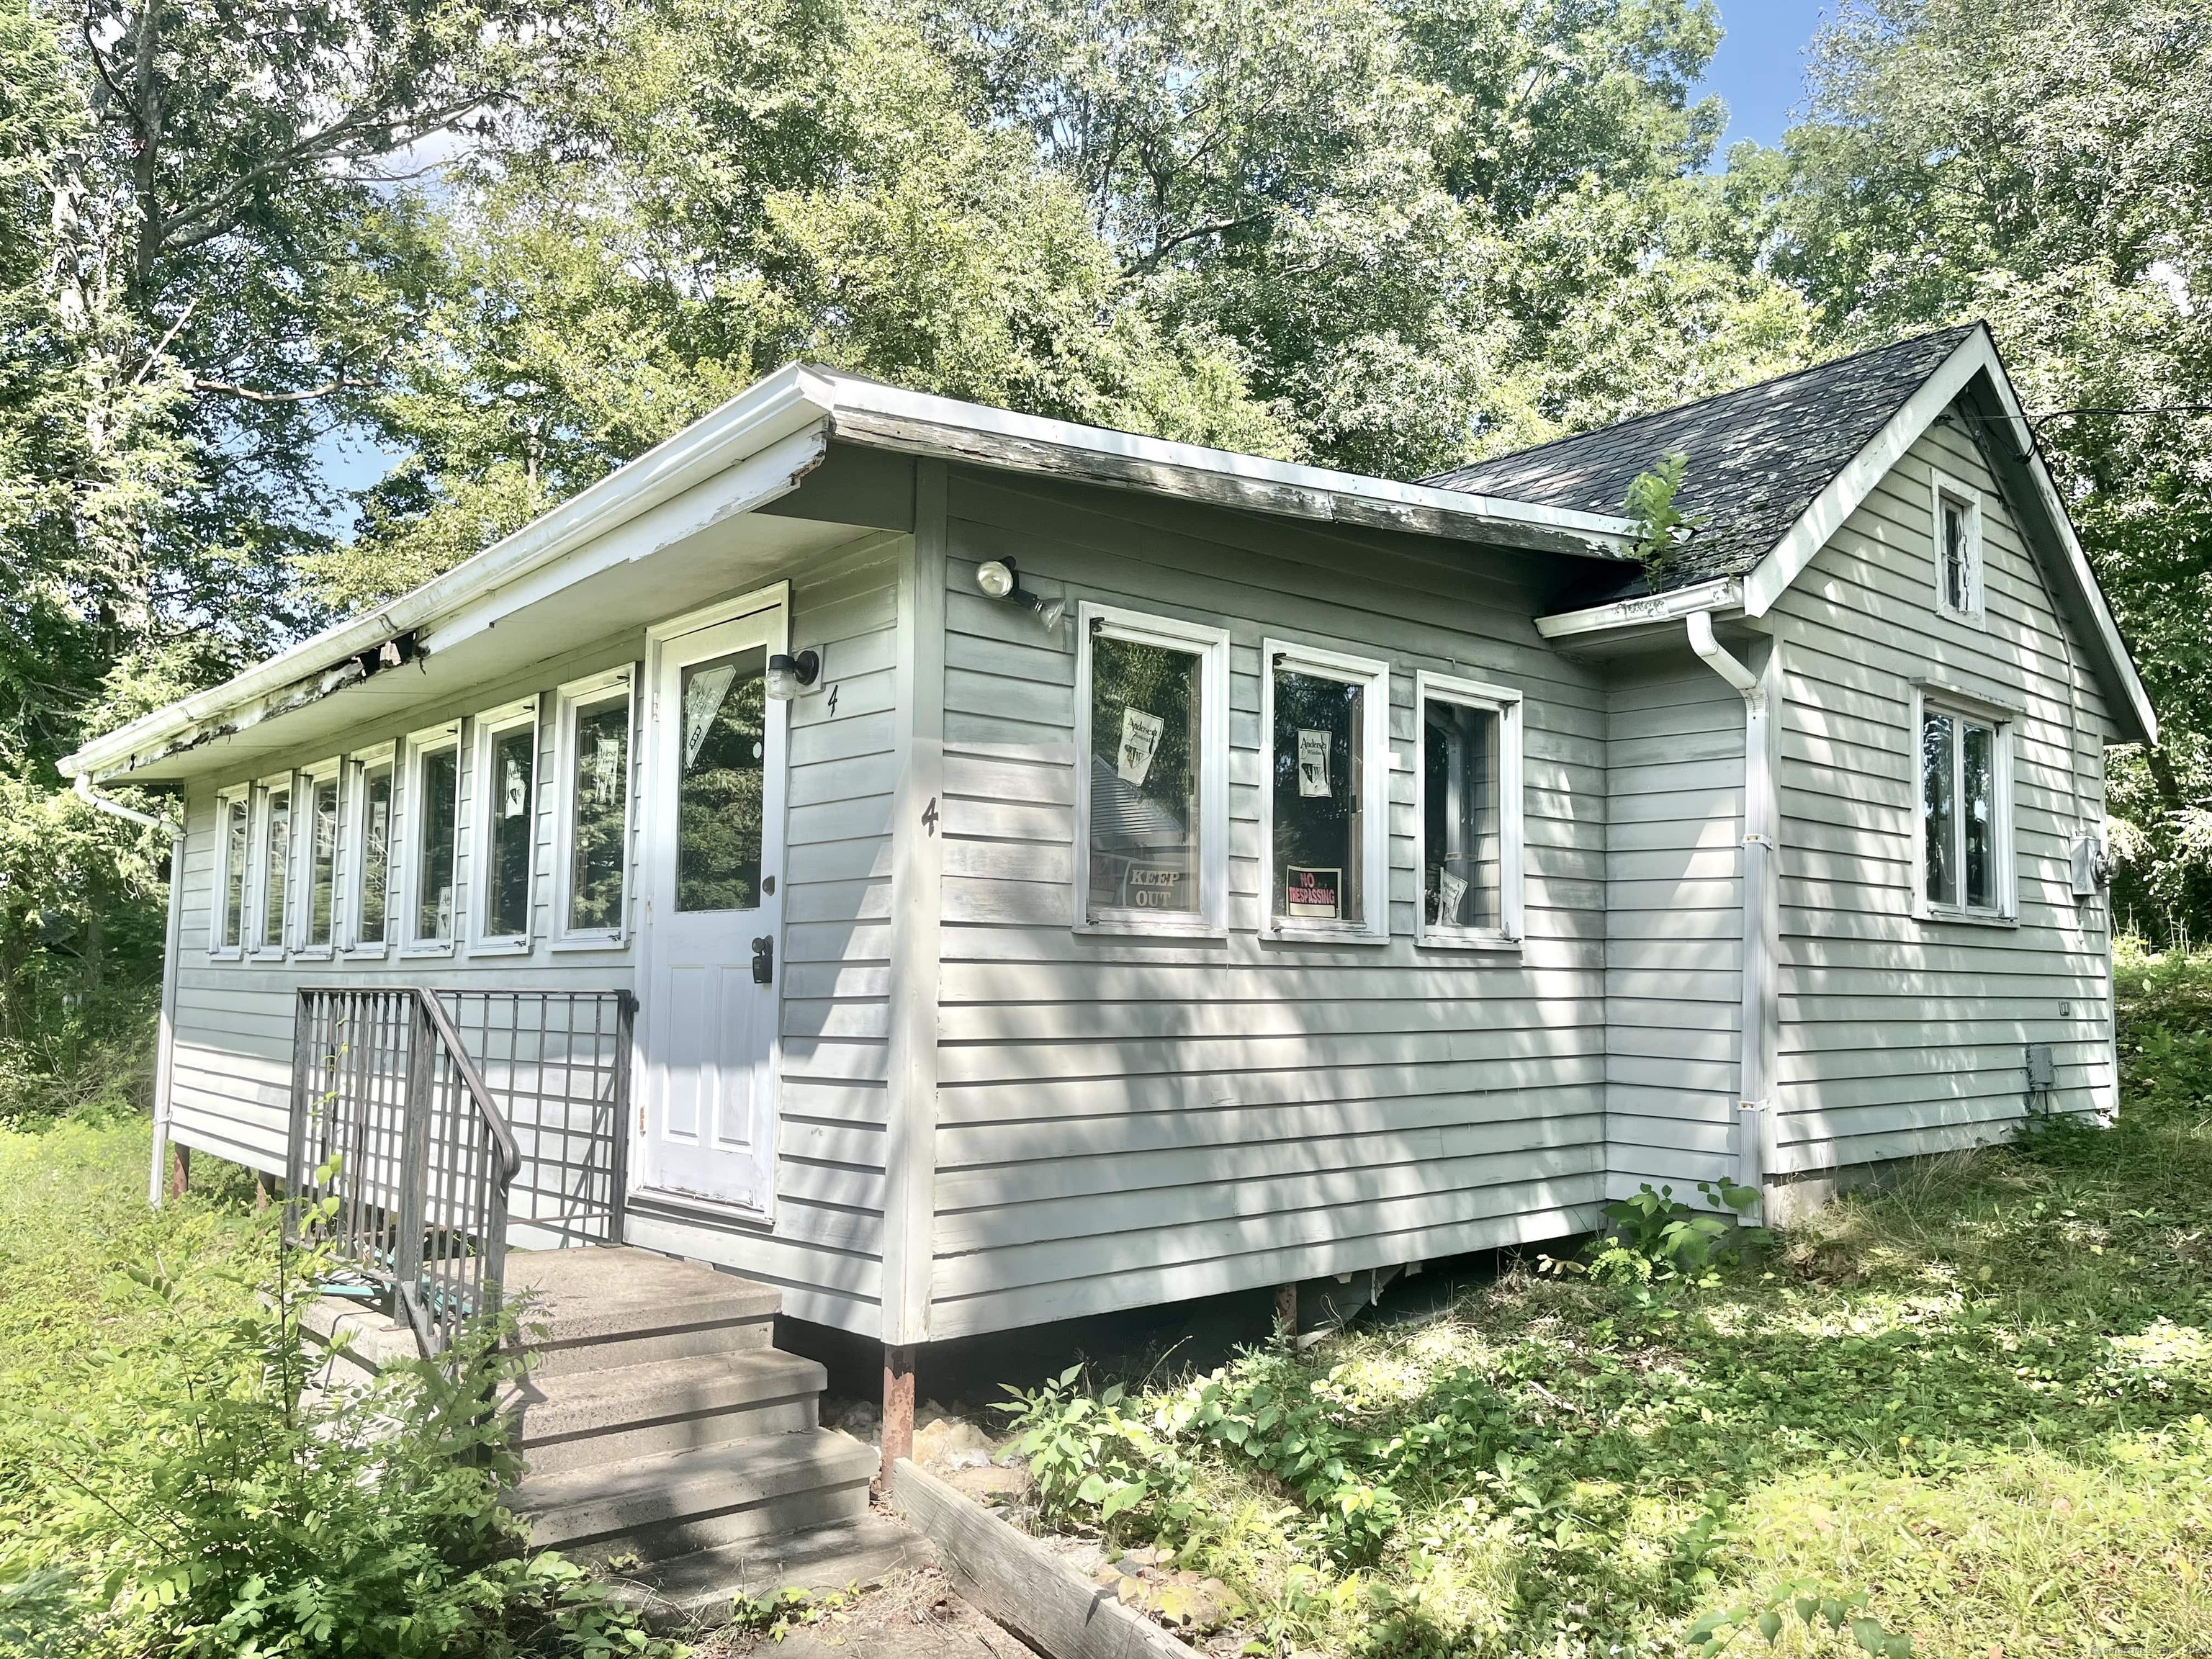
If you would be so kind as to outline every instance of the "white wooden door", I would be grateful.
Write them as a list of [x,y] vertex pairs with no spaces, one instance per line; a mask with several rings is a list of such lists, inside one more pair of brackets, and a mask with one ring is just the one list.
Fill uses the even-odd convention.
[[784,705],[765,698],[766,658],[785,648],[786,612],[780,603],[656,639],[649,668],[641,999],[638,1018],[642,1108],[640,1183],[648,1188],[768,1212],[773,1195],[780,959],[786,726]]

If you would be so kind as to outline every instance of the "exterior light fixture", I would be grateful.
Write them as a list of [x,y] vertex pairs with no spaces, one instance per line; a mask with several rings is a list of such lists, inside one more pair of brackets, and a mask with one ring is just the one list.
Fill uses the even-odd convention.
[[1011,600],[1031,611],[1047,631],[1057,630],[1066,611],[1066,602],[1064,598],[1046,599],[1020,586],[1016,565],[1012,560],[989,560],[980,565],[975,574],[978,587],[988,599]]
[[769,659],[765,677],[765,692],[769,700],[789,702],[799,696],[804,690],[817,683],[821,660],[817,651],[809,648],[795,654],[776,653]]

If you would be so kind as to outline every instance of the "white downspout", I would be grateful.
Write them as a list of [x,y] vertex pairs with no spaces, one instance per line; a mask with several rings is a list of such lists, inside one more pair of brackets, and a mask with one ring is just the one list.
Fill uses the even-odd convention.
[[1737,1182],[1760,1194],[1761,1219],[1774,1131],[1771,1102],[1778,1034],[1778,881],[1774,856],[1779,826],[1773,762],[1773,679],[1779,653],[1770,656],[1766,678],[1755,674],[1717,641],[1711,611],[1698,611],[1686,618],[1689,642],[1695,653],[1741,695],[1745,705],[1745,755],[1741,884],[1741,1009],[1740,1045],[1739,1106],[1734,1132]]
[[175,1003],[177,993],[185,828],[181,820],[173,821],[139,811],[97,792],[88,772],[75,776],[75,793],[90,807],[145,827],[167,830],[171,844],[169,888],[153,1100],[153,1139],[149,1190],[149,1203],[158,1209],[164,1197],[164,1168],[169,1120]]

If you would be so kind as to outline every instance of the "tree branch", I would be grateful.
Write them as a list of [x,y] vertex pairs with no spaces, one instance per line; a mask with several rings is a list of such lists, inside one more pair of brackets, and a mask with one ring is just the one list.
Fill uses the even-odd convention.
[[368,389],[372,383],[340,376],[317,386],[291,392],[277,392],[258,391],[228,383],[195,377],[191,389],[195,392],[228,396],[262,404],[289,404],[313,401],[345,389]]

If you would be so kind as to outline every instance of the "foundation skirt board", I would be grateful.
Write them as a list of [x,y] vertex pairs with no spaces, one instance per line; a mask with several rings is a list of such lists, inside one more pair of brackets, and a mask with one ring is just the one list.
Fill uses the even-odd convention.
[[934,1545],[940,1563],[962,1595],[1049,1659],[1191,1659],[1193,1650],[1118,1601],[1113,1590],[1085,1580],[1068,1565],[1004,1520],[907,1459],[896,1463],[890,1499],[896,1510]]

